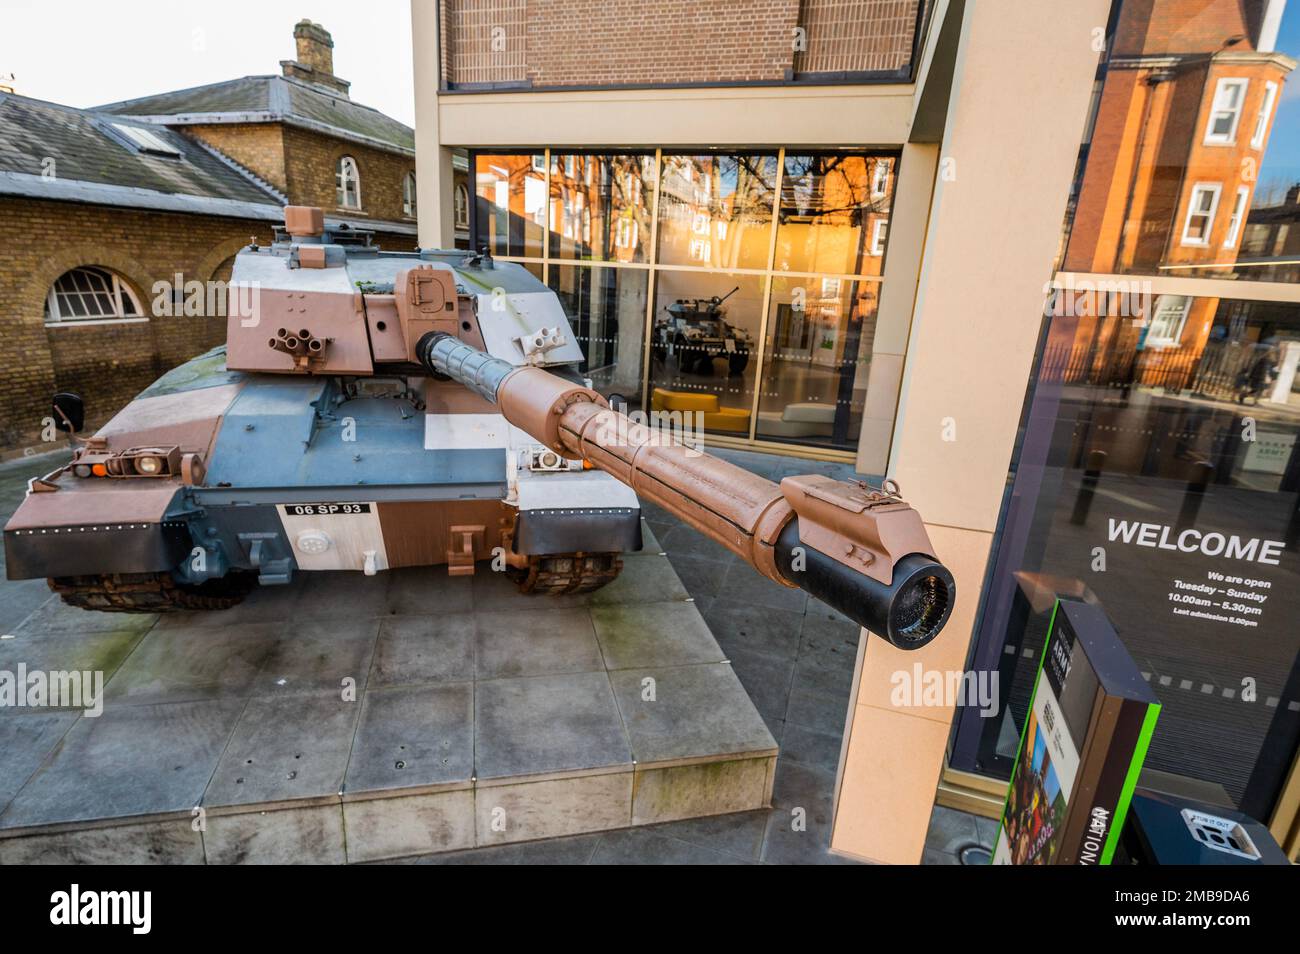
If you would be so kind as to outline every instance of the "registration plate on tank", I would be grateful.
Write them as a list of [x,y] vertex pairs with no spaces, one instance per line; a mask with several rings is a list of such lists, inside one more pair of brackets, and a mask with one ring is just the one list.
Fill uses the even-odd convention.
[[309,516],[367,514],[371,512],[371,503],[313,503],[311,504],[293,504],[283,505],[287,514],[297,516]]

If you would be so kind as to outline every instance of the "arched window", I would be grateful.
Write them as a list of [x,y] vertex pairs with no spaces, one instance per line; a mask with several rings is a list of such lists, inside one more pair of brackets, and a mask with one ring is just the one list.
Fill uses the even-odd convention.
[[131,288],[115,274],[99,267],[85,266],[67,271],[57,279],[48,292],[45,304],[45,322],[50,323],[105,320],[144,319],[144,313]]
[[468,228],[469,222],[469,194],[467,186],[462,183],[456,185],[454,192],[454,223],[456,228]]
[[361,208],[360,188],[358,167],[354,158],[346,155],[339,158],[336,173],[336,189],[338,206],[344,208]]
[[417,213],[417,200],[416,177],[414,172],[408,172],[403,180],[403,214],[409,217],[415,217]]

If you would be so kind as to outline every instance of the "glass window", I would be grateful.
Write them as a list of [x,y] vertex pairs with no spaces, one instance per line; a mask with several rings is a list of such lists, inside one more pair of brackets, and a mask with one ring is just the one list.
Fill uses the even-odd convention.
[[1132,300],[1134,314],[1095,318],[1096,308],[1054,315],[1031,404],[980,628],[976,664],[999,670],[1000,709],[996,718],[963,717],[962,728],[979,736],[977,767],[1007,773],[1025,715],[1037,661],[1055,595],[1095,602],[1107,613],[1163,705],[1146,767],[1200,780],[1255,817],[1267,820],[1296,748],[1300,726],[1300,601],[1300,305],[1207,298],[1156,299],[1152,328],[1170,314],[1182,327],[1179,347],[1152,350],[1140,332],[1146,308],[1139,294]]
[[1254,130],[1252,135],[1251,146],[1256,149],[1262,148],[1267,135],[1278,91],[1278,84],[1270,81],[1265,83],[1265,93],[1258,113]]
[[550,251],[552,259],[639,262],[648,261],[655,187],[655,155],[569,155],[560,157],[556,165],[563,173],[553,172],[551,180]]
[[758,359],[757,352],[766,279],[762,276],[708,272],[661,270],[656,275],[650,382],[651,410],[699,412],[698,424],[708,430],[748,437]]
[[476,154],[474,164],[477,223],[474,247],[486,244],[494,255],[542,258],[546,222],[546,178],[544,154]]
[[1197,183],[1192,188],[1182,238],[1182,245],[1208,245],[1221,190],[1219,184]]
[[786,154],[774,268],[791,272],[879,275],[882,271],[887,217],[892,199],[893,167],[897,157],[886,156]]
[[454,224],[457,229],[467,228],[469,223],[469,199],[467,187],[462,183],[457,183],[454,192]]
[[776,155],[664,155],[663,178],[660,193],[658,262],[666,264],[728,269],[733,268],[762,269],[767,267],[777,165]]
[[1249,196],[1249,188],[1241,185],[1237,190],[1224,241],[1224,248],[1234,248],[1237,243]]
[[1248,80],[1236,78],[1224,78],[1217,81],[1205,138],[1206,144],[1230,144],[1234,142],[1243,102],[1248,86]]
[[838,278],[778,278],[773,279],[756,438],[851,449],[857,447],[869,371],[869,358],[875,331],[878,283]]
[[45,321],[50,322],[81,320],[139,318],[143,313],[133,291],[115,274],[98,267],[81,267],[65,273],[56,280],[48,293],[45,305]]
[[417,213],[416,184],[416,177],[414,172],[408,172],[403,179],[403,214],[409,217],[415,217]]
[[644,332],[649,282],[648,270],[554,264],[550,266],[549,286],[557,293],[585,357],[581,370],[592,379],[594,388],[607,397],[613,394],[622,395],[633,408],[640,405],[644,347]]
[[1189,296],[1169,295],[1160,295],[1155,300],[1145,339],[1146,346],[1167,345],[1177,345],[1180,340],[1192,300]]
[[129,139],[139,151],[148,154],[178,158],[182,155],[179,150],[163,139],[157,132],[139,127],[120,123],[112,123],[113,128]]
[[357,209],[361,207],[360,197],[359,174],[357,164],[354,158],[350,156],[343,156],[338,161],[336,169],[336,199],[338,207]]

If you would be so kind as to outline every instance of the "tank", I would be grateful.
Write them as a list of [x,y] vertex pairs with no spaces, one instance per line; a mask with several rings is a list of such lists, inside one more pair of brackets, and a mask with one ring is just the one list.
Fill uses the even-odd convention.
[[725,321],[724,302],[739,290],[737,286],[725,295],[702,299],[678,299],[666,307],[663,315],[656,320],[653,330],[652,354],[661,365],[674,358],[681,373],[709,375],[714,373],[716,360],[726,360],[728,375],[740,375],[748,365],[752,340],[749,334]]
[[[640,548],[640,496],[652,500],[736,553],[777,584],[803,588],[904,649],[923,646],[944,627],[956,595],[952,577],[936,558],[919,516],[890,485],[879,488],[817,476],[789,477],[778,486],[613,411],[579,371],[582,356],[557,297],[521,266],[462,251],[380,252],[360,230],[325,231],[320,209],[290,207],[271,247],[249,246],[235,258],[225,344],[167,373],[76,449],[69,463],[33,481],[3,533],[10,579],[45,577],[67,603],[103,611],[219,610],[232,606],[256,586],[288,584],[299,572],[350,570],[372,576],[397,567],[445,565],[450,575],[471,575],[487,560],[531,594],[562,594],[596,590],[619,575],[623,553]],[[83,410],[73,394],[56,394],[54,417],[65,430],[78,430]]]

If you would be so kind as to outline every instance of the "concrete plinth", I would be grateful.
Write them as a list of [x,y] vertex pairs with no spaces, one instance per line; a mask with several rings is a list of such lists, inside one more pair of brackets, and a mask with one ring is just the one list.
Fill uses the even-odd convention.
[[358,862],[606,830],[766,807],[770,803],[777,746],[649,529],[645,551],[627,556],[620,580],[591,595],[526,597],[484,563],[473,578],[449,578],[444,568],[393,571],[375,578],[335,573],[302,574],[291,586],[262,589],[228,612],[143,617],[81,612],[51,598],[0,643],[0,671],[92,670],[104,673],[104,711],[97,718],[77,709],[0,707],[0,863],[55,862]]

